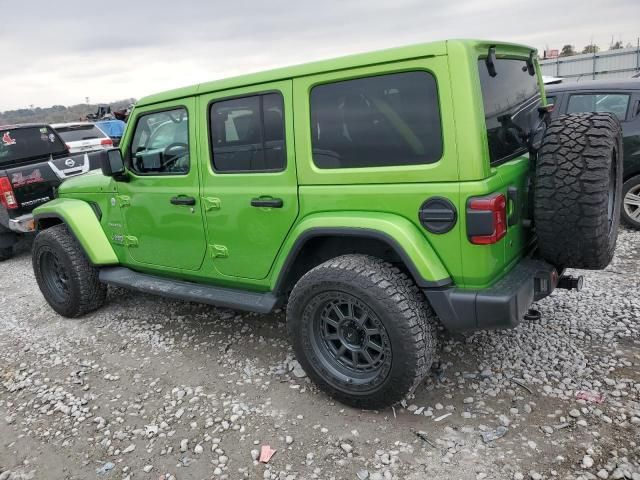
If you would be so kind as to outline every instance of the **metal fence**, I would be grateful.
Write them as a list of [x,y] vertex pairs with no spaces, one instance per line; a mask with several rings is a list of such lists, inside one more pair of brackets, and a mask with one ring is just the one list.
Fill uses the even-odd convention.
[[585,79],[620,79],[629,78],[640,71],[640,46],[637,47],[604,51],[593,54],[582,54],[552,59],[541,60],[540,63],[543,75],[564,78],[570,81],[579,81]]

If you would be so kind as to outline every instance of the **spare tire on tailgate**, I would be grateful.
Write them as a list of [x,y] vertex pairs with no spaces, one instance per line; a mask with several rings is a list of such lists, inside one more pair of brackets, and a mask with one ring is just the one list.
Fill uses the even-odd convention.
[[534,221],[541,256],[555,266],[588,269],[604,269],[612,259],[617,238],[622,195],[622,136],[620,124],[614,115],[607,113],[580,113],[562,116],[550,122],[547,128],[537,157],[534,180]]

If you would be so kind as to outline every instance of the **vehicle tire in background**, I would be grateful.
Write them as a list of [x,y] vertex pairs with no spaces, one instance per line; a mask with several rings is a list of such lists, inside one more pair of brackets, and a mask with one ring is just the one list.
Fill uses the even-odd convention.
[[106,299],[107,287],[98,280],[98,269],[92,266],[80,245],[64,224],[60,224],[39,232],[33,244],[32,257],[33,268],[37,282],[46,300],[56,312],[66,317],[77,317],[94,310],[103,305]]
[[287,310],[287,328],[297,359],[310,378],[331,396],[346,404],[359,408],[376,409],[394,404],[413,391],[428,372],[435,357],[435,315],[419,290],[405,274],[387,262],[367,255],[345,255],[330,260],[316,267],[303,276],[296,285],[290,297]]
[[640,174],[627,180],[623,185],[622,194],[623,198],[622,219],[625,224],[631,228],[640,230]]
[[3,248],[0,248],[0,262],[3,261],[10,259],[13,256],[14,252],[13,247],[7,247]]
[[613,257],[617,238],[622,196],[622,134],[620,124],[614,115],[607,113],[580,113],[562,116],[550,122],[546,130],[537,158],[534,181],[534,220],[541,257],[559,267],[591,269],[604,269]]
[[10,259],[14,254],[13,244],[16,242],[16,234],[3,225],[8,225],[9,219],[9,215],[6,209],[0,205],[0,262]]

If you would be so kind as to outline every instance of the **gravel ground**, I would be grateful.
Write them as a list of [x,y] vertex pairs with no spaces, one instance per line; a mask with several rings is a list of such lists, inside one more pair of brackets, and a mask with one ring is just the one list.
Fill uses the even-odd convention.
[[[336,403],[312,386],[293,358],[285,333],[283,313],[263,316],[174,301],[113,289],[106,308],[78,320],[63,319],[51,310],[41,296],[32,274],[28,244],[16,257],[0,266],[0,480],[15,479],[280,479],[567,479],[640,479],[640,302],[638,295],[640,233],[622,230],[615,262],[604,272],[585,272],[586,286],[582,293],[559,291],[538,304],[542,319],[523,323],[516,330],[456,336],[441,334],[442,363],[406,403],[383,411],[359,411]],[[263,444],[277,451],[266,465],[255,460]]]

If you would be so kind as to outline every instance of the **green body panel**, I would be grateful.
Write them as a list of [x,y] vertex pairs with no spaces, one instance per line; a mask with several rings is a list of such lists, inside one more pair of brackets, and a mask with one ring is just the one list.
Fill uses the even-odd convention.
[[[296,240],[306,233],[314,229],[333,228],[347,228],[377,231],[392,237],[412,260],[417,270],[424,279],[435,281],[445,279],[449,276],[447,271],[435,251],[416,226],[406,219],[400,216],[381,212],[374,212],[366,211],[345,211],[318,213],[307,216],[298,222],[285,242],[281,253],[275,265],[274,272],[280,272]],[[273,288],[278,278],[275,274],[271,282],[271,288]]]
[[452,93],[448,82],[441,80],[448,77],[446,57],[428,57],[412,60],[341,71],[339,79],[349,79],[372,75],[406,71],[426,71],[434,75],[437,81],[440,104],[440,109],[443,137],[443,154],[440,160],[432,164],[360,168],[318,169],[312,161],[311,130],[309,123],[310,113],[308,100],[311,89],[316,85],[337,80],[335,73],[326,73],[294,79],[294,102],[296,114],[296,147],[298,155],[298,178],[301,185],[387,184],[437,182],[450,181],[458,178],[458,158],[456,140],[454,133],[455,125],[452,104]]
[[62,219],[82,246],[93,265],[101,265],[118,264],[119,260],[105,234],[96,214],[87,201],[69,198],[57,198],[35,209],[33,214],[37,218],[43,216],[54,216]]
[[[184,106],[189,112],[190,172],[185,175],[136,175],[129,170],[129,182],[116,182],[96,174],[69,180],[60,188],[61,200],[41,206],[38,211],[57,211],[72,226],[84,225],[88,211],[92,215],[88,236],[102,239],[97,243],[111,244],[111,257],[96,253],[91,240],[81,241],[95,264],[104,264],[106,259],[146,273],[263,292],[273,289],[297,239],[314,228],[351,228],[377,231],[394,238],[425,280],[437,281],[449,278],[460,288],[483,288],[492,284],[515,265],[535,239],[520,221],[509,227],[507,237],[492,245],[472,245],[467,237],[466,208],[469,198],[518,189],[522,219],[526,213],[529,166],[528,156],[519,157],[496,167],[490,167],[482,95],[478,74],[478,59],[486,55],[489,46],[495,46],[497,57],[527,58],[532,48],[496,42],[452,40],[364,54],[197,85],[143,98],[133,111],[120,146],[126,164],[136,122],[144,113]],[[364,76],[416,70],[428,71],[436,77],[442,127],[443,155],[433,164],[332,170],[316,168],[312,160],[309,92],[315,85]],[[213,170],[208,120],[210,104],[224,98],[278,91],[284,97],[287,164],[283,171],[264,173],[220,173]],[[419,223],[418,212],[425,199],[435,196],[446,197],[457,209],[457,224],[445,234],[431,234]],[[250,207],[251,198],[283,198],[283,209]],[[171,205],[170,198],[184,194],[197,199],[195,207]],[[80,200],[95,202],[104,213],[101,225],[88,205]],[[68,209],[63,202],[72,197],[86,208]]]
[[110,178],[103,175],[100,170],[93,170],[84,175],[68,178],[59,186],[58,193],[60,196],[64,196],[68,193],[75,196],[79,194],[88,193],[102,193],[117,192],[117,183]]
[[[531,233],[523,227],[521,221],[508,228],[506,237],[493,245],[476,245],[469,242],[466,233],[466,215],[460,215],[459,222],[461,235],[459,243],[462,262],[463,278],[458,285],[464,288],[483,288],[488,286],[505,273],[512,267],[512,261],[523,254],[531,242]],[[508,187],[517,187],[521,202],[519,220],[526,218],[527,209],[526,204],[529,162],[527,157],[520,157],[490,170],[492,174],[484,180],[460,183],[460,196],[462,200],[459,211],[464,212],[469,198],[498,192],[508,196]]]

